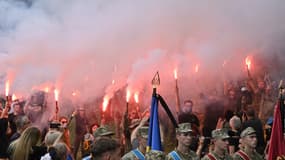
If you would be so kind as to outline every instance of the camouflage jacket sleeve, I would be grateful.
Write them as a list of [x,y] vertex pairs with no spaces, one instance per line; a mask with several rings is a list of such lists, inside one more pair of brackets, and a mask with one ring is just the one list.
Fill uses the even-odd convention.
[[135,155],[130,152],[128,152],[128,153],[124,155],[121,159],[122,160],[138,160]]
[[242,156],[241,158],[236,152],[233,156],[233,160],[243,160]]
[[166,160],[174,160],[170,155],[169,153],[166,157]]
[[202,160],[210,160],[206,154],[203,158],[200,159]]

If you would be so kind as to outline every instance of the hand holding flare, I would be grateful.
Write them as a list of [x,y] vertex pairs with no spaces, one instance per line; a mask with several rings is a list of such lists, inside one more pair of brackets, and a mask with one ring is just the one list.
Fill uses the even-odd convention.
[[139,105],[139,94],[137,91],[134,95],[134,99],[137,105],[136,110],[139,116],[139,118],[142,118]]
[[55,115],[55,120],[58,120],[58,115],[59,109],[58,102],[59,92],[56,88],[54,91],[55,102],[56,104],[55,108],[56,106]]
[[177,117],[180,112],[180,100],[179,93],[178,82],[177,69],[174,70],[175,85],[176,100],[176,111]]
[[251,78],[250,72],[251,66],[251,61],[248,55],[245,60],[245,61],[247,68],[248,77]]
[[5,84],[5,89],[6,101],[10,100],[9,99],[9,91],[10,83],[8,79]]
[[125,153],[129,152],[132,148],[131,141],[131,133],[129,128],[129,124],[128,109],[129,102],[131,94],[130,90],[127,90],[126,95],[126,109],[123,119],[123,131],[125,139]]

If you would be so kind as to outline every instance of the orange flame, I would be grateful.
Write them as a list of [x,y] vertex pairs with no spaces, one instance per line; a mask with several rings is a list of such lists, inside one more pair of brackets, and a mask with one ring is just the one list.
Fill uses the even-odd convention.
[[249,71],[251,68],[251,61],[249,56],[247,56],[245,60],[245,62]]
[[137,91],[134,95],[134,99],[136,103],[139,103],[139,93]]
[[15,94],[13,94],[12,97],[12,101],[15,101],[17,98]]
[[178,79],[177,73],[177,69],[174,69],[174,78],[177,79]]
[[126,95],[126,101],[129,102],[131,94],[130,90],[127,90]]
[[10,84],[9,80],[7,80],[5,86],[5,95],[8,96],[9,94],[9,90]]
[[112,84],[114,85],[115,84],[115,80],[112,80]]
[[195,72],[197,73],[199,70],[199,65],[197,63],[195,66]]
[[44,89],[47,94],[49,91],[49,87],[45,87],[45,89]]
[[102,110],[104,113],[107,109],[107,107],[109,103],[109,96],[107,95],[105,95],[103,99],[103,105]]
[[58,101],[59,95],[59,90],[55,89],[54,92],[54,96],[56,101]]

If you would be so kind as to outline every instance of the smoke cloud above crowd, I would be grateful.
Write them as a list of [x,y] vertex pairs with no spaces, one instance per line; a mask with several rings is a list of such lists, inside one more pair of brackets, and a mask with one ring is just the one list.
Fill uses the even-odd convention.
[[[60,89],[60,96],[71,97],[76,94],[82,101],[102,97],[108,93],[111,97],[117,89],[127,87],[133,92],[144,92],[146,103],[150,102],[151,84],[151,79],[158,70],[162,79],[159,91],[163,95],[171,97],[167,100],[174,102],[174,83],[173,70],[177,68],[179,84],[182,100],[193,96],[201,92],[207,92],[222,84],[223,78],[230,79],[235,79],[246,76],[245,59],[248,55],[252,57],[253,65],[252,72],[257,74],[261,70],[268,70],[272,78],[279,80],[283,78],[284,57],[285,25],[285,1],[272,1],[262,0],[244,1],[231,1],[223,0],[219,1],[159,0],[146,0],[142,1],[124,0],[117,1],[110,0],[0,0],[0,76],[1,84],[0,88],[4,95],[5,82],[7,78],[11,80],[11,92],[21,95],[28,95],[33,88],[43,88],[47,86]],[[195,66],[199,66],[198,72],[195,71]]]

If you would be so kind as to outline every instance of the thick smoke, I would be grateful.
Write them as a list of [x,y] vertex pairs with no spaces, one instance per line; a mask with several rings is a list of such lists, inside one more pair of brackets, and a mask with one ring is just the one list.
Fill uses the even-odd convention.
[[[208,92],[219,87],[223,76],[229,79],[235,79],[246,76],[244,60],[247,55],[253,56],[254,70],[268,69],[272,74],[272,78],[278,79],[283,78],[284,57],[285,23],[285,1],[270,1],[264,0],[242,1],[198,1],[181,0],[177,1],[169,0],[147,0],[143,1],[123,0],[119,1],[89,0],[0,0],[0,65],[1,85],[0,89],[4,91],[4,80],[9,71],[13,71],[14,75],[11,91],[24,95],[30,92],[32,88],[46,84],[54,84],[50,87],[59,88],[61,96],[69,98],[74,91],[82,102],[89,100],[102,97],[106,94],[112,94],[117,90],[126,86],[134,91],[145,92],[145,103],[149,104],[151,89],[151,80],[156,71],[160,71],[161,79],[161,84],[159,91],[163,95],[167,96],[170,103],[174,103],[174,86],[173,69],[178,68],[179,85],[182,99],[192,97],[201,92]],[[197,63],[199,67],[199,72],[195,73],[194,68]],[[115,84],[111,84],[114,79]]]

